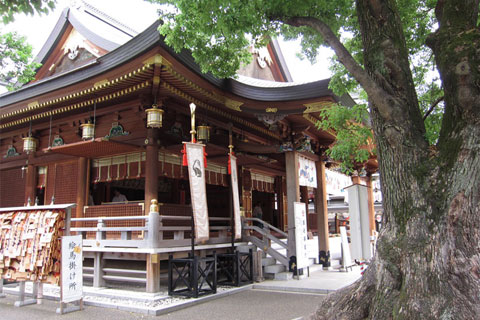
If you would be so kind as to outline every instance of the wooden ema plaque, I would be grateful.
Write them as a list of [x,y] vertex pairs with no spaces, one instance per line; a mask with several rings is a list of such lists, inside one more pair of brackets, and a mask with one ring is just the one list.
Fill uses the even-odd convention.
[[65,219],[66,215],[65,210],[59,209],[36,209],[33,207],[29,210],[7,211],[0,214],[0,276],[4,279],[19,281],[35,281],[59,285],[60,275],[60,241],[65,225]]

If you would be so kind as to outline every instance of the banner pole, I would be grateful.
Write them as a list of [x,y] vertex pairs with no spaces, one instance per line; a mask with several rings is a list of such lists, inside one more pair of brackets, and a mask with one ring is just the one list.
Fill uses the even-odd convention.
[[235,247],[234,245],[235,239],[235,233],[234,214],[233,195],[233,191],[232,176],[233,168],[231,168],[231,157],[233,153],[233,137],[232,133],[233,129],[233,124],[230,123],[229,128],[229,157],[228,162],[229,160],[230,169],[229,176],[229,194],[230,192],[229,201],[229,206],[231,221],[231,233],[232,253],[236,252],[235,251]]
[[192,205],[191,227],[191,231],[192,229],[191,236],[191,251],[192,259],[195,255],[195,229],[193,207]]
[[234,246],[235,238],[235,230],[234,221],[233,202],[233,189],[231,177],[231,173],[230,175],[229,184],[229,205],[231,228],[231,237],[232,253],[234,253],[235,249],[235,244]]

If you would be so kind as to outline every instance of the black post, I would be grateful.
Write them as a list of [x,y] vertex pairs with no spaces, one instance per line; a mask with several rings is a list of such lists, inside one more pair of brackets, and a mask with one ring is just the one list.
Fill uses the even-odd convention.
[[168,266],[168,295],[172,295],[173,291],[173,268],[172,263],[173,255],[169,255]]
[[250,267],[249,265],[250,273],[250,283],[253,283],[253,278],[254,280],[253,273],[253,253],[252,249],[249,249],[249,253]]
[[191,226],[191,251],[192,259],[195,255],[195,227],[194,218],[193,207],[193,203],[192,205],[192,209]]
[[194,292],[194,297],[197,298],[198,298],[199,291],[198,284],[198,270],[199,264],[198,257],[194,255],[192,263],[193,265],[193,273],[192,271],[193,277],[192,281]]
[[[234,246],[235,239],[235,231],[233,205],[233,188],[231,176],[231,172],[229,176],[230,177],[229,182],[229,207],[231,222],[231,235],[232,253],[236,252],[235,251],[235,244]],[[232,167],[231,170],[233,170]]]
[[241,259],[240,252],[236,251],[235,254],[234,268],[237,269],[233,272],[235,272],[235,285],[238,286],[240,285],[241,281]]
[[217,254],[215,250],[213,256],[214,257],[214,261],[213,280],[213,284],[214,288],[213,293],[217,293],[217,280],[218,282],[217,275]]

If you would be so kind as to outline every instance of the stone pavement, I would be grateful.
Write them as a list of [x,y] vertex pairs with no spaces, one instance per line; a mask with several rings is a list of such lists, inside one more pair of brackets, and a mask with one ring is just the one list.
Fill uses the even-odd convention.
[[296,277],[289,280],[267,280],[253,284],[253,288],[256,289],[294,292],[326,294],[337,290],[351,284],[361,277],[361,270],[360,266],[353,266],[351,271],[345,272],[337,270],[322,270],[319,265],[314,265],[310,267],[310,276],[302,275],[298,281]]
[[[179,297],[169,297],[166,292],[154,294],[116,289],[84,287],[84,302],[86,306],[93,306],[120,310],[147,315],[156,315],[177,314],[177,311],[207,302],[219,299],[228,301],[232,295],[239,296],[246,295],[246,300],[254,291],[266,291],[288,294],[300,293],[318,297],[346,286],[352,283],[361,277],[361,271],[359,267],[354,267],[352,271],[344,272],[333,270],[324,271],[318,266],[311,266],[310,271],[310,277],[304,276],[299,280],[295,279],[281,281],[277,280],[267,280],[238,288],[232,287],[218,287],[217,294],[204,296],[196,299]],[[44,285],[44,298],[51,300],[59,300],[59,287]],[[11,294],[18,294],[18,287],[5,286],[4,291],[12,298]],[[26,283],[27,292],[31,292],[32,283]],[[250,319],[250,317],[241,317],[237,319]],[[32,307],[26,306],[19,309]],[[52,310],[53,315],[56,310]]]

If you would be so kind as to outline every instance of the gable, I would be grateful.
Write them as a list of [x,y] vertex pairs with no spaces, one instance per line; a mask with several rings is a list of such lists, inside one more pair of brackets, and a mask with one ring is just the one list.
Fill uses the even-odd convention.
[[271,41],[267,47],[259,48],[250,47],[250,51],[253,59],[251,63],[242,67],[238,70],[237,74],[248,77],[263,80],[282,82],[288,82],[292,80],[287,67],[284,61],[279,47],[275,40]]
[[56,47],[52,49],[50,54],[42,66],[38,71],[35,78],[36,81],[49,77],[56,74],[64,73],[82,66],[107,53],[106,50],[95,45],[83,36],[70,25],[66,28],[66,32],[62,36]]

